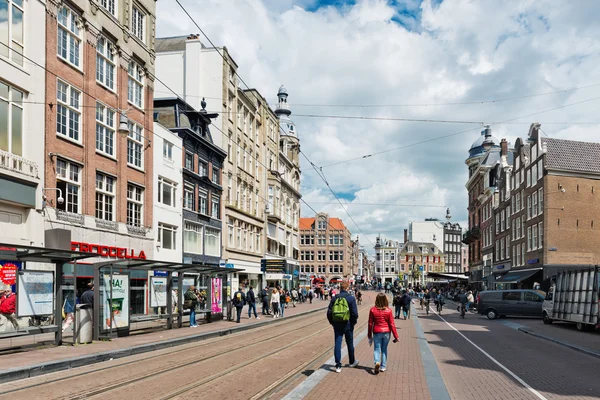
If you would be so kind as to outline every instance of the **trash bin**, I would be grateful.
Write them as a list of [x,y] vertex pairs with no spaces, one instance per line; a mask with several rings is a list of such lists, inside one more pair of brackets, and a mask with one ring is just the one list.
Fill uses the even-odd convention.
[[79,304],[75,307],[77,308],[75,324],[76,332],[75,331],[76,337],[75,343],[79,344],[86,343],[91,343],[93,336],[93,310],[91,306],[87,304]]

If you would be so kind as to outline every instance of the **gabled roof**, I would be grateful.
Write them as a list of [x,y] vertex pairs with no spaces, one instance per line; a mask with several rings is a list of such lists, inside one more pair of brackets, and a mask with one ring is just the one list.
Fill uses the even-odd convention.
[[546,144],[547,148],[546,159],[546,168],[551,169],[557,169],[573,171],[590,172],[600,173],[600,143],[584,142],[550,138],[542,138],[542,142]]
[[[328,228],[336,230],[345,230],[346,228],[341,219],[332,217],[330,217],[328,221]],[[300,218],[299,225],[299,230],[309,230],[314,229],[313,227],[315,223],[315,218]]]
[[[428,252],[423,254],[429,254],[442,255],[443,253],[434,243],[428,242],[421,242],[410,241],[406,242],[400,252],[421,253],[421,248],[424,247],[428,249]],[[413,246],[413,252],[408,251],[408,246]],[[437,253],[434,252],[437,250]]]

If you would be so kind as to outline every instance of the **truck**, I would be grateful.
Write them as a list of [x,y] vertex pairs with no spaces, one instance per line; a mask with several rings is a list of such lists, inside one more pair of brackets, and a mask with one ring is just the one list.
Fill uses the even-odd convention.
[[600,268],[597,266],[578,269],[572,269],[563,271],[558,273],[552,286],[548,292],[542,307],[542,316],[544,324],[550,324],[554,321],[558,321],[575,323],[578,331],[586,331],[596,329],[600,329],[600,319],[599,315],[600,303]]

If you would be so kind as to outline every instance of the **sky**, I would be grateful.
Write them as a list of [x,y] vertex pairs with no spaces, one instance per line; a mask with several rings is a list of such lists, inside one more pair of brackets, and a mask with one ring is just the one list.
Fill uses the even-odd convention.
[[[274,105],[278,88],[285,84],[303,153],[323,174],[324,180],[303,156],[301,194],[313,210],[338,217],[371,253],[377,235],[400,241],[409,222],[432,217],[444,219],[448,206],[454,222],[467,226],[466,160],[470,146],[479,137],[483,123],[491,125],[494,136],[514,144],[518,137],[526,137],[531,123],[539,122],[544,133],[550,137],[598,142],[600,94],[600,2],[592,0],[565,1],[553,0],[320,0],[180,0],[201,28],[217,46],[226,46],[239,67],[238,73],[250,87],[256,88]],[[157,37],[200,33],[174,0],[157,1]],[[302,217],[315,216],[313,211],[303,204]],[[345,206],[338,203],[325,181]]]

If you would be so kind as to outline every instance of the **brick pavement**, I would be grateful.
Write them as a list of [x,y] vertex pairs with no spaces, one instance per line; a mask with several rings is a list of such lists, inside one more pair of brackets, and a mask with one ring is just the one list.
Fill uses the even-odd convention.
[[[201,325],[197,328],[184,327],[180,329],[164,330],[118,338],[108,341],[101,341],[86,345],[50,347],[38,349],[29,349],[23,352],[1,355],[0,364],[11,368],[26,367],[43,363],[52,362],[96,354],[143,345],[189,337],[198,336],[218,331],[221,335],[229,330],[248,325],[259,325],[273,321],[280,321],[280,319],[274,319],[266,317],[259,320],[253,319],[249,320],[247,314],[247,307],[242,314],[242,320],[240,324],[223,320]],[[328,302],[317,300],[312,303],[298,304],[296,308],[288,308],[285,312],[285,318],[307,311],[322,309],[327,306]],[[198,337],[198,341],[203,338]]]
[[[502,320],[491,321],[484,317],[474,314],[468,314],[466,319],[461,319],[455,308],[447,307],[441,315],[467,338],[523,381],[521,382],[493,361],[434,314],[427,316],[418,310],[423,329],[451,397],[455,399],[532,399],[536,398],[549,399],[597,399],[600,392],[600,382],[597,378],[598,359],[574,351],[565,347],[527,335],[501,323]],[[524,383],[539,393],[540,398],[531,390],[525,387]]]
[[[356,347],[356,358],[361,363],[356,369],[344,368],[340,374],[334,372],[334,365],[324,366],[331,371],[316,387],[309,392],[305,399],[319,399],[331,397],[347,399],[403,399],[418,400],[431,398],[427,384],[416,331],[414,320],[395,320],[400,340],[397,344],[390,342],[388,349],[388,364],[386,372],[374,376],[373,369],[373,348],[369,346],[367,339],[362,340]],[[361,331],[355,332],[355,337],[366,331],[366,325]],[[347,357],[344,358],[343,363],[347,363]]]

